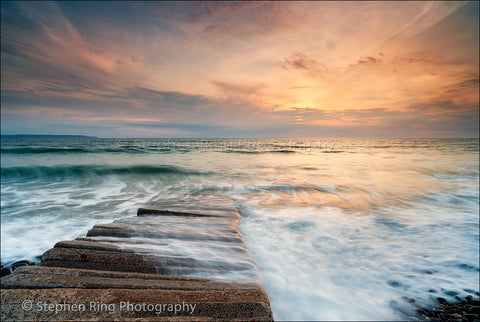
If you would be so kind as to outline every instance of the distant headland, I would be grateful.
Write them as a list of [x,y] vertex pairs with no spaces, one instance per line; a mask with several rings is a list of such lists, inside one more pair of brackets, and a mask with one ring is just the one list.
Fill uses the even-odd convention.
[[23,134],[7,135],[3,135],[2,133],[1,138],[99,138],[94,136],[76,135],[48,135],[28,134]]

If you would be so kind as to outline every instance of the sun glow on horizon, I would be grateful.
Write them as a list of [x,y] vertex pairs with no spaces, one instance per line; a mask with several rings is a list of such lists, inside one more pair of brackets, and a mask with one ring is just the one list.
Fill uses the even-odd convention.
[[[116,3],[100,6],[96,3],[57,2],[31,3],[4,1],[2,5],[2,114],[2,133],[13,133],[20,127],[31,133],[43,132],[55,122],[55,131],[113,136],[135,126],[152,136],[173,132],[189,136],[296,135],[299,131],[314,136],[329,134],[335,136],[421,135],[426,132],[478,137],[478,69],[479,63],[478,2],[429,2],[340,2],[246,2],[182,3],[156,2]],[[102,15],[106,9],[110,12],[108,20]]]

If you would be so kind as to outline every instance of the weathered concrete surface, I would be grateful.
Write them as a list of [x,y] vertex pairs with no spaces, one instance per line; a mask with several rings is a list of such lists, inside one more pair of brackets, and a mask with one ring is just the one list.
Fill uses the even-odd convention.
[[26,266],[17,269],[14,274],[7,279],[2,279],[1,282],[2,289],[9,289],[22,288],[26,289],[41,288],[129,288],[161,289],[182,290],[249,290],[258,288],[261,285],[257,282],[251,282],[237,283],[233,280],[210,279],[193,277],[122,272],[91,270],[85,270],[68,268],[33,266]]
[[164,274],[171,275],[188,275],[211,278],[223,278],[241,280],[256,280],[256,272],[253,260],[246,249],[244,241],[238,229],[239,221],[241,217],[232,201],[229,199],[216,197],[202,202],[198,200],[168,200],[159,205],[162,209],[151,210],[140,208],[137,216],[116,220],[110,224],[95,225],[85,236],[74,241],[61,241],[43,255],[41,265],[46,266],[131,272]]
[[[261,320],[270,319],[269,304],[259,300],[260,293],[252,291],[188,291],[164,290],[155,292],[149,289],[90,289],[68,288],[45,289],[12,289],[2,290],[1,300],[2,308],[1,321],[51,320],[120,320],[128,318],[183,316],[186,321],[190,316],[199,318],[203,317],[219,319]],[[22,306],[26,299],[32,299],[32,307],[26,310]],[[175,306],[179,306],[177,312],[172,311]],[[52,308],[48,308],[48,304],[53,304]],[[130,304],[138,307],[126,307]],[[169,305],[173,308],[168,310]]]
[[261,285],[257,282],[254,263],[238,230],[240,216],[231,200],[207,200],[210,204],[201,204],[196,208],[186,200],[165,201],[162,210],[139,209],[138,216],[116,220],[111,224],[95,225],[86,236],[72,241],[61,241],[43,255],[41,265],[20,267],[11,275],[1,278],[1,319],[14,321],[23,320],[157,320],[162,321],[273,320],[268,298]]
[[[90,270],[30,266],[17,269],[13,275],[1,279],[2,289],[1,303],[2,307],[2,320],[102,320],[137,318],[156,318],[163,319],[170,316],[181,316],[185,319],[205,317],[216,319],[265,320],[272,319],[268,299],[259,283],[237,283],[233,281],[188,277]],[[187,304],[196,307],[170,313],[167,306],[163,312],[163,304]],[[124,303],[130,302],[147,306],[127,309]],[[22,303],[26,300],[32,301],[32,308],[28,310],[22,309]],[[44,303],[59,304],[58,308],[47,309]],[[151,305],[150,311],[147,304]]]

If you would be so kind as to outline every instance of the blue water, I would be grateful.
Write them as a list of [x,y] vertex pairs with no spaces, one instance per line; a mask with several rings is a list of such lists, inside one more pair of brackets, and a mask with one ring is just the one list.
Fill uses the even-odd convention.
[[433,306],[438,296],[453,301],[479,290],[479,139],[1,139],[1,260],[6,264],[22,259],[35,260],[58,241],[83,236],[92,225],[134,215],[138,207],[154,207],[159,200],[187,197],[201,199],[208,195],[231,196],[242,214],[241,231],[256,262],[260,281],[269,295],[275,320],[404,320],[415,315],[416,306]]

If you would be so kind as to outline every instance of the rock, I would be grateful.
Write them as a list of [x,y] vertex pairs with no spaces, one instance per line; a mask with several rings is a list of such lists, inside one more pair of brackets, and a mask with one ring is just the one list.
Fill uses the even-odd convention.
[[474,321],[479,319],[479,315],[475,314],[465,314],[464,317],[469,321]]
[[480,306],[471,306],[469,310],[470,313],[476,314],[480,314]]
[[447,302],[445,298],[441,297],[437,297],[438,302],[441,304],[447,304]]
[[455,296],[459,294],[459,293],[455,291],[447,290],[442,289],[442,292],[447,295],[451,296]]
[[410,303],[415,303],[415,299],[413,298],[409,298],[406,300]]
[[417,313],[421,315],[428,316],[428,312],[422,309],[418,309],[417,312]]
[[397,287],[401,286],[401,283],[396,281],[391,280],[387,282],[387,284],[393,287]]
[[432,309],[418,309],[417,312],[420,317],[426,320],[431,321],[435,320],[442,321],[451,321],[464,322],[475,321],[480,322],[479,315],[480,309],[480,305],[472,305],[478,300],[472,300],[472,297],[468,298],[463,301],[452,303],[448,303],[445,299],[440,297],[436,299],[441,303],[439,307]]
[[0,270],[0,277],[2,277],[12,274],[12,269],[9,267],[2,267]]
[[22,266],[27,266],[35,264],[27,260],[19,260],[21,261],[14,262],[11,266],[12,270],[14,270],[19,267]]
[[466,299],[466,301],[470,303],[472,300],[472,296],[471,295],[467,295],[465,299]]

